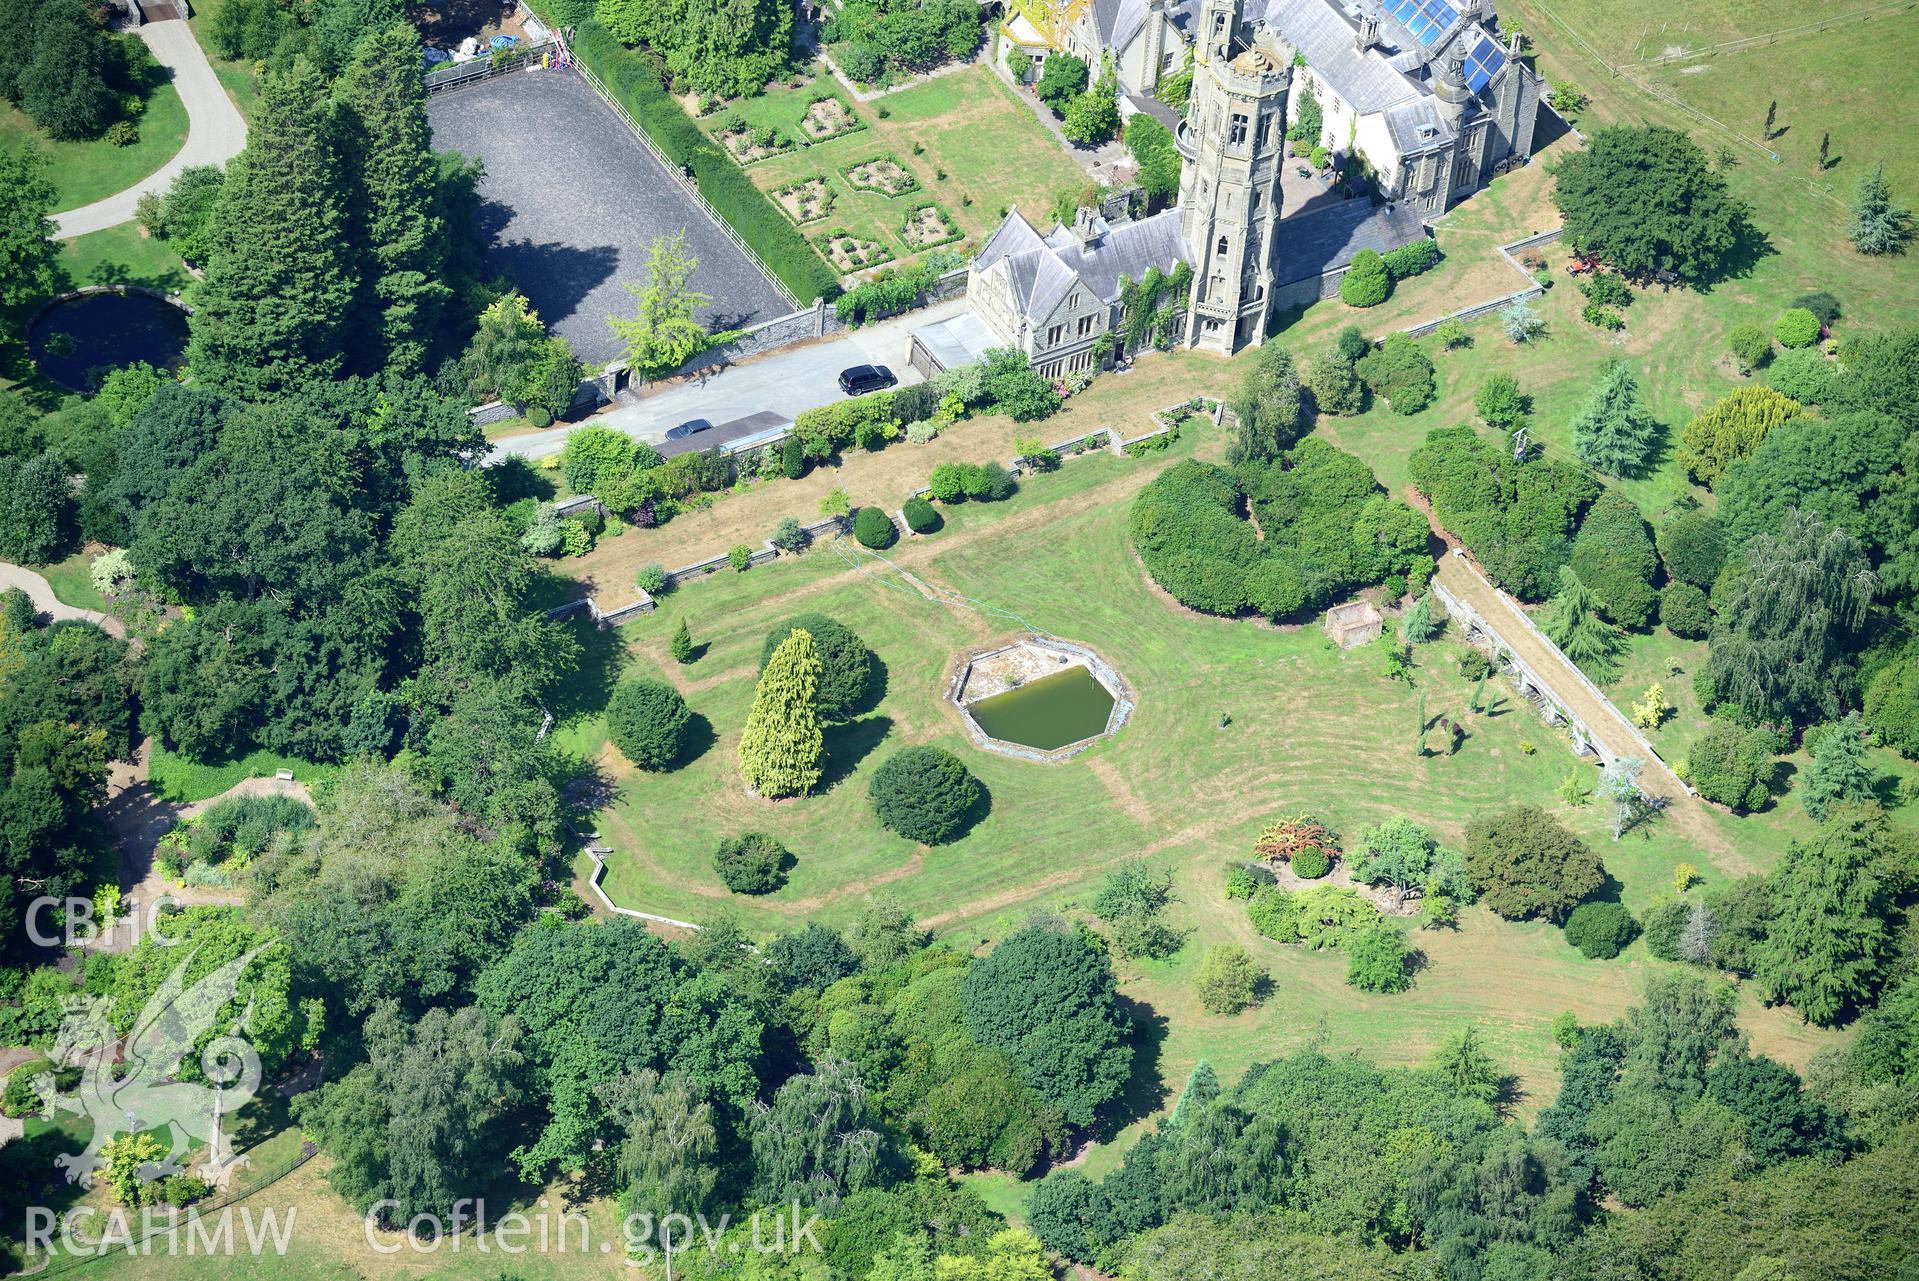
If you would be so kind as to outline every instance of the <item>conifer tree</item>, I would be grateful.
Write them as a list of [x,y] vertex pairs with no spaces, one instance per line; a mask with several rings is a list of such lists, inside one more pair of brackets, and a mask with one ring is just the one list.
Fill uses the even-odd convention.
[[1817,821],[1823,822],[1834,805],[1846,801],[1864,801],[1873,799],[1875,777],[1867,762],[1859,713],[1852,712],[1829,729],[1813,750],[1811,763],[1804,773],[1800,788],[1801,801],[1808,813]]
[[811,632],[797,629],[776,648],[761,675],[738,751],[743,775],[748,785],[761,795],[774,798],[804,794],[819,781],[823,739],[817,704],[822,667]]
[[1910,211],[1894,202],[1882,163],[1860,181],[1852,207],[1853,221],[1849,236],[1856,249],[1865,254],[1879,255],[1899,252],[1911,232],[1912,218]]
[[1659,425],[1641,402],[1637,379],[1623,362],[1613,361],[1607,363],[1585,404],[1572,421],[1574,449],[1580,459],[1602,473],[1623,478],[1637,476],[1645,470],[1658,445]]
[[1790,1003],[1806,1020],[1830,1027],[1870,995],[1890,945],[1885,921],[1892,908],[1892,895],[1878,869],[1885,863],[1883,820],[1866,807],[1849,807],[1806,842],[1793,842],[1769,880],[1771,911],[1764,936],[1754,946],[1754,974],[1768,998]]
[[1609,673],[1624,644],[1622,630],[1600,617],[1596,597],[1571,568],[1562,566],[1560,572],[1562,588],[1541,613],[1541,629],[1574,663],[1590,672]]
[[680,619],[678,625],[669,642],[669,652],[677,663],[685,665],[693,661],[694,647],[686,617],[683,615]]
[[245,150],[232,162],[213,224],[205,279],[196,294],[188,361],[198,384],[240,399],[260,400],[337,376],[356,275],[351,247],[346,242],[334,108],[323,78],[305,58],[296,58],[290,69],[267,80]]
[[436,206],[437,169],[426,112],[419,36],[411,24],[400,22],[371,32],[360,40],[333,90],[342,110],[342,150],[355,191],[348,211],[355,240],[365,249],[365,301],[378,315],[365,336],[380,339],[385,366],[404,375],[416,374],[423,368],[448,290],[441,280],[445,251],[444,227]]
[[1169,1129],[1180,1126],[1195,1114],[1203,1111],[1222,1092],[1217,1074],[1208,1060],[1200,1059],[1189,1075],[1167,1124]]

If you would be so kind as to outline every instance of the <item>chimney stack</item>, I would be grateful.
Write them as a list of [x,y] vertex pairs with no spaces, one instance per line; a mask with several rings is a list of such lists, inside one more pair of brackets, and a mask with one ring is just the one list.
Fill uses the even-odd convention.
[[1376,16],[1369,14],[1361,17],[1360,24],[1355,36],[1356,49],[1363,53],[1379,42],[1379,22]]

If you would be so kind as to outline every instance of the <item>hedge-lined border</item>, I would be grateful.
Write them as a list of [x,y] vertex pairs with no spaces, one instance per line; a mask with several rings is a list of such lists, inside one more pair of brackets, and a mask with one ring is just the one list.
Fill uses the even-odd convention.
[[[829,177],[823,173],[798,179],[768,193],[777,208],[796,226],[810,226],[826,219],[838,201],[840,195],[831,185]],[[779,199],[781,194],[815,181],[820,182],[824,187],[828,197],[825,208],[811,219],[800,219],[789,213]]]
[[[887,152],[876,154],[840,167],[839,174],[850,190],[870,194],[886,199],[900,199],[925,192],[926,188],[912,168],[893,153]],[[877,187],[862,184],[852,177],[853,171],[866,165],[889,161],[896,165],[913,185],[896,192],[887,192]]]
[[[808,100],[795,129],[804,146],[818,146],[867,129],[868,123],[861,114],[836,91],[828,91]],[[827,100],[839,102],[848,115],[850,123],[835,132],[817,138],[806,130],[806,118],[812,106]]]
[[837,271],[837,266],[831,258],[830,243],[843,238],[874,245],[882,256],[859,266],[849,268],[848,274],[871,270],[896,260],[897,256],[882,236],[870,239],[842,229],[834,232],[818,233],[813,237],[812,247],[829,271]]
[[[570,47],[669,160],[690,170],[697,189],[802,304],[839,293],[838,277],[772,199],[760,189],[722,146],[709,137],[668,93],[658,65],[641,51],[626,48],[593,19],[578,25]],[[547,7],[539,0],[531,0],[536,11]],[[549,13],[540,13],[542,20],[552,25]]]
[[[935,249],[962,239],[964,235],[955,218],[945,207],[936,201],[928,201],[909,210],[896,233],[899,240],[909,254]],[[920,213],[928,209],[934,210],[940,217],[948,233],[941,239],[917,243],[908,238],[906,230]]]

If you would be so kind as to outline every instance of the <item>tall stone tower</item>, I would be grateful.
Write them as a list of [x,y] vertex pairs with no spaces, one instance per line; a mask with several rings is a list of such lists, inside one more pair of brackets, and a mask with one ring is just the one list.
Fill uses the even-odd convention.
[[1183,238],[1194,260],[1193,290],[1187,312],[1186,345],[1228,353],[1263,342],[1269,317],[1276,228],[1281,208],[1280,173],[1284,159],[1286,99],[1291,77],[1292,51],[1264,31],[1251,46],[1240,41],[1240,0],[1203,0],[1189,109],[1176,139],[1184,159],[1179,196]]

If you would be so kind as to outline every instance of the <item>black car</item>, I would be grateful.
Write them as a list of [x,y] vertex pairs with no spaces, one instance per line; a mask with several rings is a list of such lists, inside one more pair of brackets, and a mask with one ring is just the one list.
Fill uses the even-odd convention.
[[859,395],[881,390],[894,386],[897,380],[886,366],[860,365],[843,370],[838,377],[838,383],[844,393],[850,395]]
[[683,423],[669,430],[664,437],[668,440],[680,440],[709,430],[714,426],[711,422],[702,418],[696,418]]

